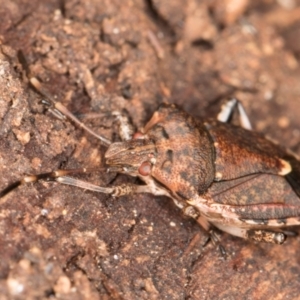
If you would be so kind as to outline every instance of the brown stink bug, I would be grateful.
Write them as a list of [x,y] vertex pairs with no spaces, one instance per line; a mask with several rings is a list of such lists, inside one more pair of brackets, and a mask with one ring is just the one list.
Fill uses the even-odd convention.
[[[216,120],[197,120],[172,104],[162,104],[142,130],[134,134],[128,120],[120,114],[115,113],[120,122],[120,135],[123,141],[114,143],[96,134],[80,122],[63,106],[48,95],[53,110],[58,111],[98,138],[108,148],[105,155],[107,171],[122,173],[138,177],[146,184],[142,185],[128,184],[110,187],[101,187],[67,176],[75,173],[92,171],[87,169],[73,170],[58,170],[50,173],[28,176],[10,185],[0,193],[2,197],[21,184],[41,180],[54,180],[61,183],[116,196],[139,193],[151,193],[155,195],[164,195],[172,198],[174,202],[185,214],[194,218],[211,234],[214,227],[242,238],[273,243],[282,244],[287,236],[284,227],[300,225],[300,162],[293,156],[258,133],[251,131],[250,123],[241,104],[236,100],[229,101],[222,109]],[[237,107],[242,127],[232,125],[227,122],[235,106]],[[38,81],[32,77],[31,82],[42,94],[46,95]]]

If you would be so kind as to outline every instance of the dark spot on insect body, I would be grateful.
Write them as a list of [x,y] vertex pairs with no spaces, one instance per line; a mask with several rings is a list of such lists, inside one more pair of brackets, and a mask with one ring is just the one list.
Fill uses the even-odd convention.
[[165,160],[163,163],[161,169],[162,167],[163,171],[169,174],[173,173],[172,172],[172,162],[169,160]]
[[161,167],[163,171],[169,173],[167,174],[171,174],[172,170],[173,160],[173,151],[169,149],[165,152],[165,158],[166,158],[161,165]]
[[158,123],[159,124],[154,125],[152,129],[151,128],[152,134],[154,134],[157,140],[161,142],[163,140],[167,140],[169,139],[169,135],[166,130],[162,125]]
[[174,104],[170,105],[166,103],[164,103],[164,102],[160,104],[157,110],[159,112],[164,112],[164,110],[168,109],[166,110],[168,110],[170,106],[173,108],[175,108],[175,105]]
[[188,147],[184,147],[184,145],[181,150],[180,148],[180,151],[181,155],[186,156],[190,155],[190,152]]
[[252,221],[258,224],[266,225],[270,222],[268,220],[262,219],[253,219]]
[[163,138],[168,139],[169,139],[169,136],[164,127],[161,127],[161,131]]
[[276,220],[278,224],[287,224],[287,220],[283,218],[284,219],[278,219]]
[[174,133],[175,134],[179,136],[184,136],[190,132],[190,130],[186,124],[182,122],[180,122],[177,126]]
[[172,164],[173,160],[173,151],[169,149],[166,151],[166,154],[167,160],[171,162]]
[[186,200],[190,199],[184,195],[181,191],[176,191],[176,194],[181,198],[185,200]]
[[[186,121],[184,125],[188,128],[189,131],[194,131],[198,127],[195,123],[195,119],[194,121],[193,117],[189,116],[186,119]],[[200,122],[199,123],[200,125]]]
[[181,171],[180,174],[181,177],[184,181],[188,181],[189,180],[189,176],[188,172],[185,171]]

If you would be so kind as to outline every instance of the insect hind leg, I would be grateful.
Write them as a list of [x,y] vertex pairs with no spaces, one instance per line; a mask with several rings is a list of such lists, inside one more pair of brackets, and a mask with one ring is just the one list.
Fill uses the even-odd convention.
[[264,242],[276,244],[283,244],[286,239],[287,235],[283,232],[279,232],[267,230],[248,230],[246,236],[246,238],[251,239],[258,242]]
[[242,104],[239,100],[238,100],[234,98],[229,100],[222,106],[222,107],[220,112],[217,117],[218,121],[226,123],[229,122],[230,119],[236,107],[238,109],[239,119],[241,126],[242,127],[248,130],[252,130],[251,122],[250,121]]
[[206,218],[200,215],[196,220],[198,220],[197,221],[208,234],[208,236],[206,240],[202,246],[205,247],[206,247],[211,241],[213,245],[219,248],[220,253],[223,258],[226,259],[227,255],[225,248],[223,247],[217,234],[216,231],[208,221]]
[[285,241],[287,236],[291,234],[283,230],[281,231],[270,230],[264,229],[249,229],[243,228],[236,226],[228,226],[217,224],[214,225],[221,230],[230,234],[234,236],[240,237],[249,240],[253,240],[259,242],[264,242],[276,244],[281,244]]
[[205,248],[211,241],[213,245],[219,249],[221,255],[225,260],[227,256],[227,253],[225,249],[221,243],[220,244],[220,240],[215,230],[213,229],[211,229],[207,238],[203,244],[203,248]]

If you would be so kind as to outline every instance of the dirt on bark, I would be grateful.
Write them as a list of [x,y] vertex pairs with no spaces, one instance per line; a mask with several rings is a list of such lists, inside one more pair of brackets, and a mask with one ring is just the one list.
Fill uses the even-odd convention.
[[[42,103],[43,97],[29,83],[30,77],[37,77],[47,91],[96,132],[113,141],[118,141],[118,127],[111,112],[118,111],[128,114],[137,129],[144,125],[162,102],[177,103],[196,118],[215,117],[225,99],[234,96],[242,101],[255,129],[266,134],[300,155],[300,38],[300,1],[175,0],[171,1],[147,0],[55,0],[37,1],[16,0],[0,3],[0,190],[27,174],[43,173],[60,168],[94,167],[103,165],[106,148],[71,122],[55,117],[49,108]],[[228,254],[226,261],[212,244],[202,248],[208,234],[194,221],[184,217],[169,198],[144,194],[115,198],[105,195],[51,182],[40,182],[21,186],[0,200],[0,299],[266,299],[300,299],[300,272],[299,237],[289,238],[284,245],[257,244],[222,233],[221,241]],[[115,185],[136,180],[122,175],[97,172],[76,177],[101,186]]]

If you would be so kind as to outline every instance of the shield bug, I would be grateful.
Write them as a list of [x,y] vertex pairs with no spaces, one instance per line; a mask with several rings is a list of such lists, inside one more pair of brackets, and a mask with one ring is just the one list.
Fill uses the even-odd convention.
[[[112,142],[105,138],[94,133],[71,114],[64,106],[52,99],[43,89],[36,79],[32,78],[31,83],[51,101],[52,110],[61,113],[98,138],[108,148],[105,154],[107,172],[116,172],[138,177],[143,181],[144,185],[127,184],[119,186],[102,187],[67,176],[74,173],[93,171],[91,169],[59,170],[49,173],[28,176],[10,185],[0,193],[2,197],[21,184],[36,181],[41,179],[54,180],[61,183],[116,196],[140,193],[148,193],[167,196],[173,199],[174,203],[187,215],[196,219],[203,228],[212,234],[214,240],[213,227],[236,236],[251,240],[282,244],[287,236],[284,228],[300,224],[300,162],[293,156],[258,133],[251,130],[251,125],[241,104],[235,99],[230,100],[222,109],[217,119],[197,120],[173,104],[162,104],[141,131],[134,134],[128,119],[115,112],[120,124],[121,142]],[[241,127],[230,124],[229,119],[236,106],[240,116]]]

